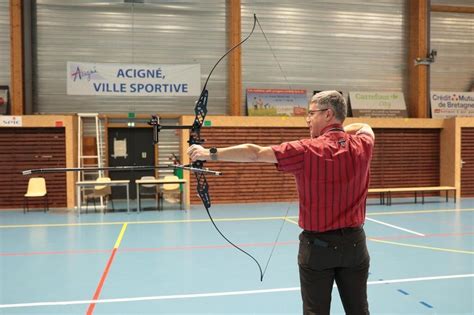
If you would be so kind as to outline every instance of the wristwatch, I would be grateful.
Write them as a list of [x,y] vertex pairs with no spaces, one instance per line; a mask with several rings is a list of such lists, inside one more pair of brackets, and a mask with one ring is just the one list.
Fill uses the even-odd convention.
[[212,161],[216,161],[217,159],[217,148],[213,147],[211,147],[209,151],[210,153],[210,157]]

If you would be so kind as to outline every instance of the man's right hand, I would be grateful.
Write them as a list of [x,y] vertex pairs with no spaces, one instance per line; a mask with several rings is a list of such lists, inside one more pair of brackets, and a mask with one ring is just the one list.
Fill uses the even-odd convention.
[[202,145],[193,144],[188,148],[187,153],[190,158],[193,162],[198,160],[203,161],[210,159],[210,154],[209,149],[205,149]]
[[344,129],[346,133],[355,135],[360,134],[366,134],[370,136],[374,139],[375,137],[374,133],[372,129],[368,124],[360,123],[353,123],[355,124],[351,124],[344,127]]

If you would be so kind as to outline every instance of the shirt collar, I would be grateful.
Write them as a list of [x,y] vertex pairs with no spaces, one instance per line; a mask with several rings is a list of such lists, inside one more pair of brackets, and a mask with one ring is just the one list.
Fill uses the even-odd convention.
[[330,129],[336,129],[338,131],[344,131],[343,126],[342,124],[338,123],[334,124],[332,124],[327,126],[322,129],[320,134],[322,135],[330,131],[332,130]]

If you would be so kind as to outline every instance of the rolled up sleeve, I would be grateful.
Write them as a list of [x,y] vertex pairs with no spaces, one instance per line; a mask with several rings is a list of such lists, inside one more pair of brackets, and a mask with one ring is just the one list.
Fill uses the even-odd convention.
[[276,166],[279,171],[291,173],[295,174],[301,172],[304,166],[304,155],[306,150],[305,147],[301,141],[294,141],[290,142],[287,142],[277,145],[271,147],[275,154],[277,161]]

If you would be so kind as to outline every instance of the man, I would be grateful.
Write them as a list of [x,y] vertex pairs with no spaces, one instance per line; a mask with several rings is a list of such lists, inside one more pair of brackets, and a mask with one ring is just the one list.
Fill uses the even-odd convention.
[[300,241],[298,257],[301,290],[304,314],[329,314],[332,288],[335,280],[346,314],[369,314],[367,296],[367,283],[370,257],[367,250],[365,233],[362,227],[365,221],[366,200],[369,183],[369,171],[374,143],[374,134],[370,126],[363,124],[352,124],[343,128],[342,124],[346,118],[347,108],[344,98],[336,91],[326,91],[314,95],[311,100],[306,121],[310,131],[310,138],[286,143],[270,147],[263,147],[252,144],[245,144],[219,149],[213,148],[209,150],[195,144],[187,150],[191,160],[211,160],[241,162],[260,162],[275,163],[278,170],[295,175],[299,198],[299,225],[303,230],[299,237]]

